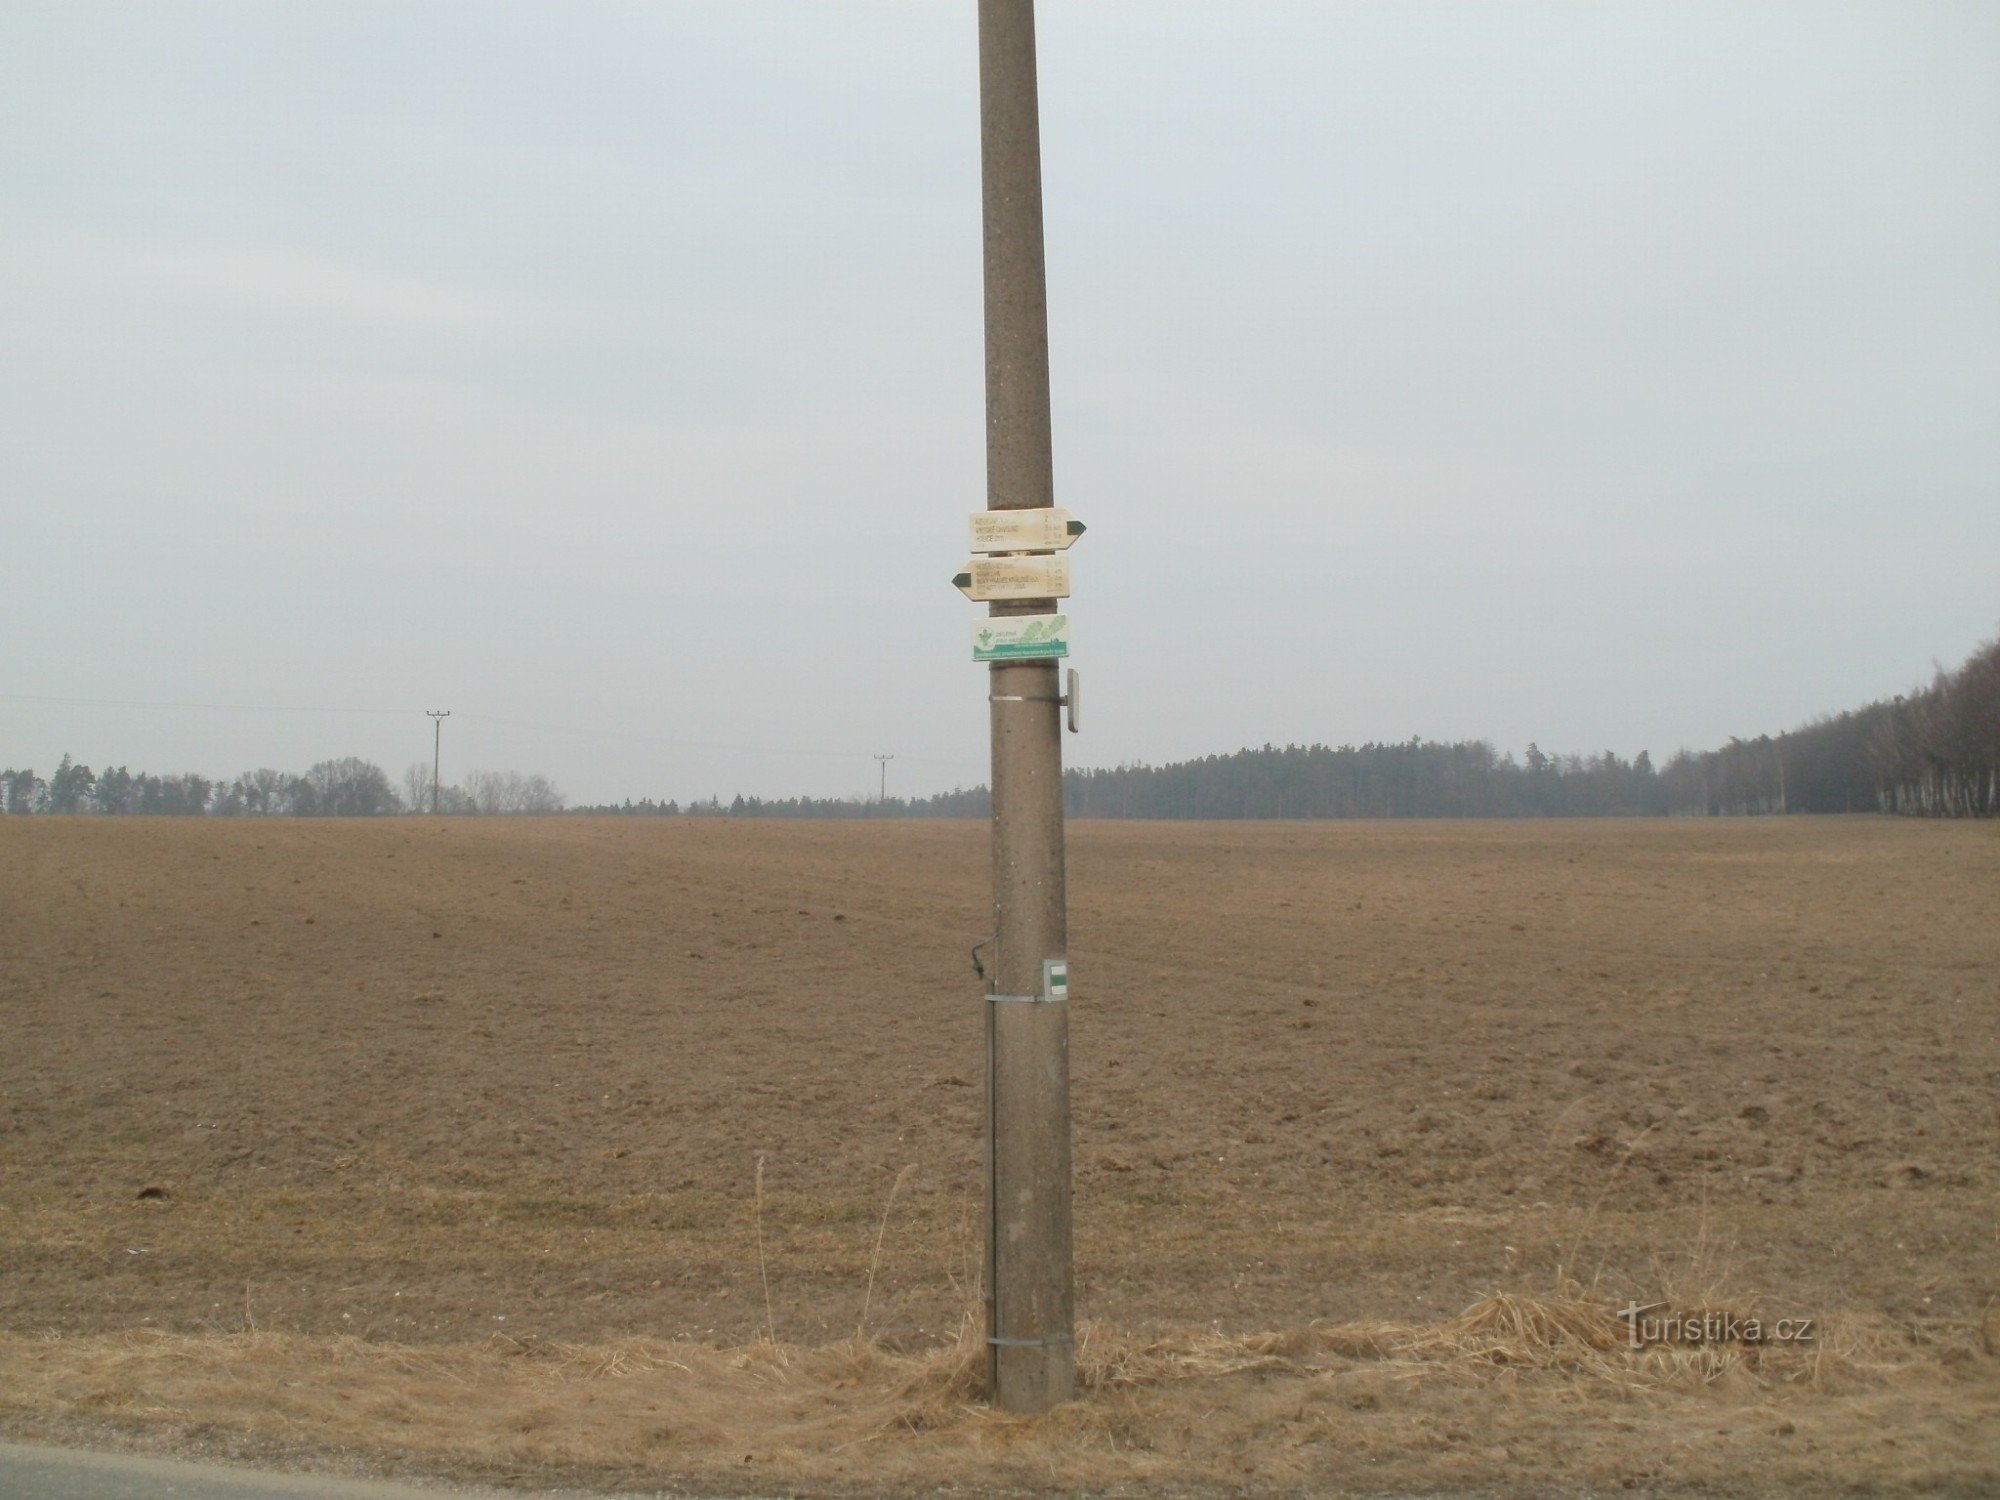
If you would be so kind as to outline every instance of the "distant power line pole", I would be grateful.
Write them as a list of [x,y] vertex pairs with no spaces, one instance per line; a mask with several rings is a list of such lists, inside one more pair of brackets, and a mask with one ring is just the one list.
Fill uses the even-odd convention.
[[439,769],[441,762],[441,723],[443,718],[450,716],[450,711],[426,711],[428,716],[434,719],[434,752],[433,801],[432,812],[435,817],[439,811]]
[[892,754],[876,754],[873,758],[879,762],[881,773],[878,801],[886,803],[886,771],[887,763],[896,757]]
[[[1041,1412],[1076,1396],[1063,794],[1059,676],[1054,659],[992,660],[988,668],[995,935],[986,1009],[988,1175],[986,1201],[985,1308],[989,1399],[1008,1412]],[[988,511],[1013,514],[1054,507],[1041,182],[1033,0],[978,0]],[[990,617],[1049,615],[1067,589],[1066,573],[1052,597],[1018,598],[987,592]],[[1012,563],[1040,580],[1055,577],[1053,560]]]

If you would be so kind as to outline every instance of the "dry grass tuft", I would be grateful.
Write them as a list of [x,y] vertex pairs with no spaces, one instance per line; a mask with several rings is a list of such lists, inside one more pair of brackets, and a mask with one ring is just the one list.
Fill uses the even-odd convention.
[[1294,1370],[1305,1367],[1286,1347],[1297,1348],[1297,1336],[1267,1334],[1236,1336],[1215,1332],[1183,1333],[1137,1342],[1099,1324],[1086,1324],[1081,1331],[1078,1348],[1079,1383],[1086,1392],[1154,1385],[1173,1380],[1222,1377],[1257,1370]]
[[861,1312],[856,1326],[855,1339],[860,1342],[867,1337],[867,1322],[882,1257],[890,1214],[902,1189],[915,1176],[918,1169],[914,1163],[903,1167],[895,1178],[885,1201],[870,1261]]
[[1601,1305],[1576,1299],[1547,1299],[1497,1293],[1481,1300],[1436,1330],[1435,1344],[1460,1355],[1498,1364],[1529,1364],[1539,1367],[1567,1367],[1617,1346],[1621,1330],[1615,1317]]

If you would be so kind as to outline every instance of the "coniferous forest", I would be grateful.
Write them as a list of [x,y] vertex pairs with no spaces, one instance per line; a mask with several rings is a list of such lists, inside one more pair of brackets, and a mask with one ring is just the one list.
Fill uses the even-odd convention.
[[[1614,753],[1551,755],[1532,743],[1519,759],[1483,741],[1270,746],[1163,765],[1067,771],[1065,805],[1072,816],[1191,819],[1696,815],[1883,812],[1940,817],[1992,817],[2000,810],[2000,640],[1988,642],[1955,672],[1939,671],[1928,686],[1778,734],[1733,740],[1716,750],[1676,752],[1658,766],[1644,750],[1627,761]],[[787,817],[968,816],[987,812],[984,787],[913,800],[754,799],[693,805],[686,812]]]
[[1940,671],[1925,688],[1816,720],[1780,735],[1731,740],[1717,750],[1676,752],[1657,768],[1645,751],[1628,761],[1612,753],[1550,756],[1531,744],[1524,759],[1501,755],[1485,742],[1268,747],[1161,767],[1072,772],[1067,776],[1070,810],[1081,815],[1219,818],[1270,817],[1715,815],[1878,812],[1937,817],[1991,817],[2000,811],[2000,639],[1995,639],[1954,672]]

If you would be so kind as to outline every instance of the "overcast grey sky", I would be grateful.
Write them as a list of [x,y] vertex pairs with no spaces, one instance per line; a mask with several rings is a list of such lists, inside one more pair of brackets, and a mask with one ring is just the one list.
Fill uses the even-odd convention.
[[[424,707],[450,708],[445,768],[546,771],[575,799],[873,791],[876,752],[893,752],[891,790],[922,793],[986,777],[983,671],[969,663],[963,520],[984,503],[975,46],[973,3],[214,3],[4,0],[0,42],[0,762],[50,769],[59,756],[213,775],[361,753],[396,774],[432,747]],[[1487,736],[1501,747],[1665,752],[1780,728],[1908,686],[2000,629],[2000,6],[1989,4],[1042,3],[1040,37],[1058,498],[1087,521],[1070,609],[1090,714],[1072,763],[1154,762],[1268,742]],[[33,701],[41,698],[392,711],[298,713]]]

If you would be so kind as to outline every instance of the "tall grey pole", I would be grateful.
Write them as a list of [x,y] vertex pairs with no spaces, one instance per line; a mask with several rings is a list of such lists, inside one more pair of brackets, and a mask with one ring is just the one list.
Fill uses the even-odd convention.
[[896,757],[892,754],[877,754],[873,757],[878,761],[881,774],[878,801],[886,804],[886,771],[887,763]]
[[[985,1283],[989,1397],[1005,1411],[1040,1412],[1076,1395],[1075,1375],[1064,843],[1058,676],[1054,660],[1032,660],[989,665],[995,930],[987,1019],[987,1152]],[[1033,0],[980,0],[978,9],[983,202],[988,509],[1040,508],[1054,505]],[[991,603],[993,616],[1052,613],[1054,599]],[[1050,961],[1066,977],[1052,984]]]
[[432,812],[435,817],[439,812],[439,770],[441,762],[441,718],[450,716],[450,711],[425,711],[434,721],[434,755],[433,800]]

